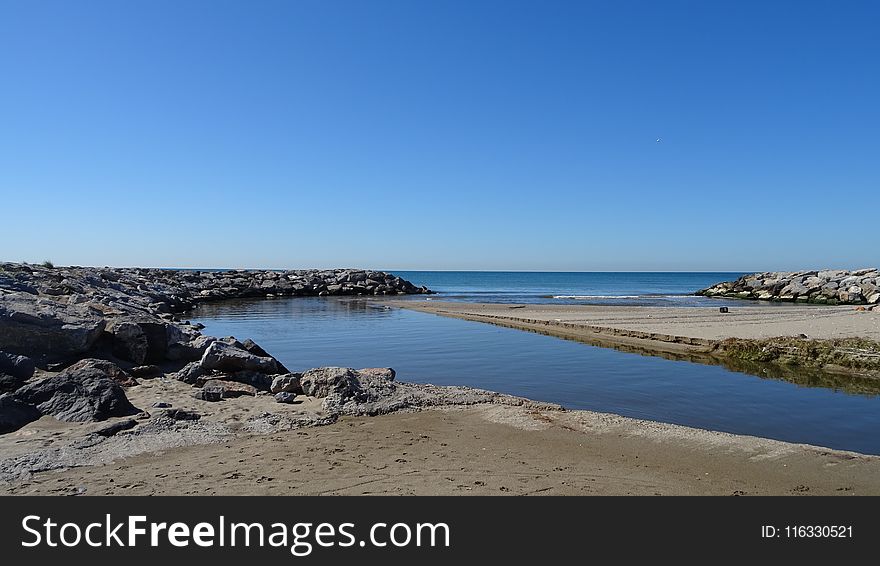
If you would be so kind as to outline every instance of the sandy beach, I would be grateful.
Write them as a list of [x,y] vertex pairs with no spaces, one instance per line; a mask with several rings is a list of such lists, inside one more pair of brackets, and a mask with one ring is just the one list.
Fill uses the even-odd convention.
[[[880,311],[850,306],[824,306],[800,305],[731,307],[726,314],[717,309],[693,307],[667,307],[521,304],[517,305],[423,300],[391,300],[394,306],[438,315],[522,329],[607,347],[616,347],[651,354],[682,354],[697,360],[704,355],[708,364],[726,355],[724,340],[737,339],[755,344],[786,338],[831,344],[835,340],[872,341],[874,347],[880,339]],[[868,368],[862,371],[830,364],[822,369],[876,377],[880,356],[874,349],[856,352],[843,348],[837,351],[846,357],[855,353]],[[811,359],[802,359],[803,365],[809,365]]]
[[307,398],[299,404],[281,408],[267,398],[233,399],[205,407],[190,399],[188,386],[175,381],[155,381],[131,389],[136,404],[159,398],[199,409],[203,416],[199,422],[182,424],[174,431],[132,434],[125,431],[96,445],[76,448],[74,440],[97,424],[60,423],[48,417],[0,439],[0,455],[26,457],[39,447],[56,450],[57,468],[0,483],[5,494],[123,494],[156,495],[190,494],[283,495],[346,494],[603,495],[819,495],[880,494],[880,457],[682,427],[584,411],[563,411],[553,406],[497,404],[457,405],[372,417],[346,416],[327,426],[277,427],[279,421],[296,422],[322,412],[319,400]]

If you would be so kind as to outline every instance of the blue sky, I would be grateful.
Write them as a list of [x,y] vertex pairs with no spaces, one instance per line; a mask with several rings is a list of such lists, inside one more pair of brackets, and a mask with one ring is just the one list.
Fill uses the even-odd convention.
[[0,1],[0,197],[3,221],[0,260],[53,261],[57,264],[219,267],[292,267],[353,266],[406,269],[615,270],[752,270],[879,265],[877,226],[880,221],[880,33],[880,5],[875,2],[789,2],[239,1]]

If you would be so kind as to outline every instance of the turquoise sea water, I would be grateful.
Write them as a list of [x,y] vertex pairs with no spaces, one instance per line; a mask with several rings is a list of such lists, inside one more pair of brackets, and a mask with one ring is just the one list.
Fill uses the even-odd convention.
[[[273,299],[232,301],[203,305],[190,315],[206,325],[206,334],[254,339],[294,371],[328,365],[355,367],[392,366],[403,381],[474,386],[556,403],[572,409],[586,409],[739,434],[746,434],[880,455],[880,397],[872,393],[852,393],[818,380],[804,379],[806,385],[770,378],[759,370],[749,374],[720,367],[624,352],[522,331],[388,307],[380,299],[346,298],[279,298]],[[737,274],[654,274],[602,274],[519,274],[506,278],[500,273],[453,275],[447,272],[398,272],[416,282],[439,290],[444,299],[512,302],[555,301],[554,294],[667,296],[662,304],[691,303],[685,292]],[[656,299],[601,299],[597,301],[656,301]],[[718,305],[705,298],[705,306]]]

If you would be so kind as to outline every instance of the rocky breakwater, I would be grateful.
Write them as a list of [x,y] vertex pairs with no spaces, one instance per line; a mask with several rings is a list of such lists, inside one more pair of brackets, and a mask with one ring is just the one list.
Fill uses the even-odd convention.
[[829,270],[786,272],[768,272],[745,275],[734,281],[722,282],[696,293],[703,296],[775,301],[783,301],[838,305],[877,305],[880,301],[880,270],[873,268],[850,271],[840,270]]
[[[111,417],[150,416],[130,404],[124,390],[138,385],[139,380],[171,375],[198,388],[194,396],[209,402],[240,395],[275,394],[280,403],[290,403],[301,390],[300,375],[291,373],[282,364],[250,340],[223,339],[202,335],[199,328],[177,316],[201,302],[246,297],[297,296],[383,295],[431,293],[399,277],[383,272],[351,269],[278,271],[190,271],[130,268],[49,267],[0,262],[0,433],[10,432],[45,415],[72,422],[100,421]],[[137,423],[129,423],[119,429],[132,428]]]

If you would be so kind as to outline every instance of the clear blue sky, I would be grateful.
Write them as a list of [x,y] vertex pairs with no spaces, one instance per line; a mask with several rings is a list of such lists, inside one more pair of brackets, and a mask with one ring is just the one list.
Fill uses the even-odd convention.
[[358,266],[401,269],[619,270],[747,270],[880,265],[880,32],[880,2],[736,2],[293,1],[0,1],[0,260],[53,261],[57,264],[222,267]]

